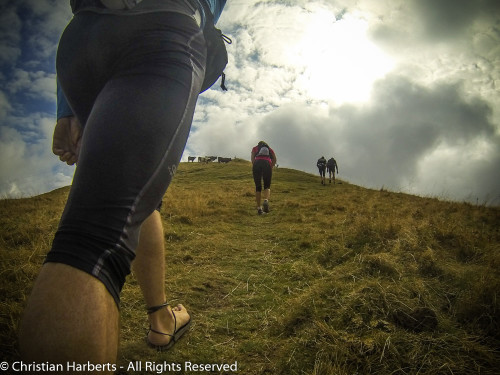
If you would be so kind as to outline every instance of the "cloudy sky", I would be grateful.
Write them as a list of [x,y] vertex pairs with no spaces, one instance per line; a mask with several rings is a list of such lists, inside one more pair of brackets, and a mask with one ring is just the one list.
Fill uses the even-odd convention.
[[[335,157],[339,166],[340,178],[362,186],[475,203],[500,204],[500,1],[494,0],[229,0],[218,25],[234,42],[228,47],[229,63],[226,71],[228,91],[223,93],[217,85],[200,96],[190,137],[183,157],[206,155],[249,158],[251,147],[263,138],[276,151],[279,165],[317,174],[316,161],[320,156]],[[55,118],[55,56],[59,35],[71,17],[68,0],[0,0],[0,198],[36,195],[71,183],[74,168],[63,165],[51,152],[51,139]]]

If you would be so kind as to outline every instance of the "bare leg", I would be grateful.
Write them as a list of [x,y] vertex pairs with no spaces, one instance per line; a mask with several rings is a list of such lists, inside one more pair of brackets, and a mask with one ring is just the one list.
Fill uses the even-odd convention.
[[263,210],[265,213],[269,213],[269,202],[268,202],[270,195],[270,189],[264,189],[262,196],[264,200],[263,205]]
[[55,263],[46,263],[42,268],[29,298],[21,325],[19,338],[21,354],[24,361],[59,363],[73,362],[80,363],[107,364],[115,364],[117,355],[119,326],[119,312],[114,300],[105,287],[99,280],[88,274],[65,264]]
[[256,199],[257,208],[260,208],[261,206],[261,199],[262,193],[260,191],[256,191],[255,197]]
[[[147,307],[151,307],[161,305],[166,301],[165,288],[165,266],[164,239],[163,228],[160,215],[158,211],[154,211],[143,223],[141,229],[139,244],[136,251],[136,258],[132,264],[132,268],[141,288]],[[154,313],[148,315],[149,323],[154,330],[169,334],[173,334],[175,328],[173,316],[169,308],[163,308]],[[189,321],[190,317],[183,305],[178,305],[173,308],[176,319],[176,328],[179,328]],[[148,335],[149,341],[156,345],[165,345],[171,340],[170,336],[161,335],[154,332],[150,331]]]
[[263,199],[265,200],[269,200],[270,196],[270,189],[264,189],[262,196]]

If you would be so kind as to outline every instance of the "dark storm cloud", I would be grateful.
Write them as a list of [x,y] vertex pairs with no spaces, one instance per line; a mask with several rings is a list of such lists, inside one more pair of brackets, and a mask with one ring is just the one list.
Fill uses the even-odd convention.
[[373,105],[365,109],[357,109],[350,107],[341,107],[336,115],[342,125],[342,129],[339,134],[341,153],[345,154],[346,164],[352,171],[376,185],[398,186],[402,182],[416,177],[418,164],[423,158],[439,146],[444,146],[449,148],[466,147],[468,143],[478,137],[484,138],[491,137],[495,131],[493,126],[488,120],[491,110],[486,103],[478,99],[468,101],[461,96],[460,85],[441,85],[434,88],[428,88],[411,83],[407,78],[395,77],[379,82],[375,87]]
[[470,25],[479,18],[499,17],[500,13],[500,2],[495,0],[415,0],[413,1],[416,11],[416,15],[422,22],[424,26],[425,35],[432,39],[451,39],[461,37]]
[[7,7],[7,3],[0,6],[0,65],[6,64],[7,65],[13,65],[15,61],[19,58],[21,51],[19,44],[21,39],[20,32],[22,24],[20,19],[17,15],[14,7]]

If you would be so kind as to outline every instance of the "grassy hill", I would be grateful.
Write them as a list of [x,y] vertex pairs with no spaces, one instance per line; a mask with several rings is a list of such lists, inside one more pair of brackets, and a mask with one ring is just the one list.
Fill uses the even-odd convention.
[[[165,230],[167,269],[167,290],[171,302],[185,304],[193,318],[192,328],[171,351],[159,353],[147,347],[144,342],[147,325],[145,306],[134,276],[130,275],[122,294],[120,374],[161,373],[185,373],[181,371],[168,371],[166,364],[200,363],[205,364],[238,364],[238,374],[336,374],[498,374],[500,360],[500,209],[362,188],[345,182],[335,185],[321,186],[318,176],[283,168],[274,170],[270,214],[258,217],[254,207],[254,191],[249,162],[238,160],[227,164],[181,163],[173,183],[165,196],[162,214]],[[17,360],[16,330],[26,298],[50,244],[68,193],[68,187],[32,198],[0,201],[0,342],[3,362]],[[128,367],[136,361],[142,362],[142,372]]]

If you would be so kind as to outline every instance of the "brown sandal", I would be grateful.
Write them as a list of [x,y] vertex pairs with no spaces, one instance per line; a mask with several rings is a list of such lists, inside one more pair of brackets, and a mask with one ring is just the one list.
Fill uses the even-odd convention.
[[[158,345],[154,344],[149,341],[148,336],[146,336],[146,341],[149,346],[158,350],[159,351],[165,351],[169,349],[181,338],[184,333],[188,330],[191,323],[191,317],[187,323],[177,329],[176,317],[173,309],[170,307],[171,312],[174,318],[174,333],[172,334],[161,332],[154,329],[150,325],[148,333],[149,335],[149,331],[159,334],[172,337],[171,339],[167,344],[163,345]],[[166,301],[164,304],[148,308],[147,311],[148,315],[154,313],[163,308],[171,305]]]

